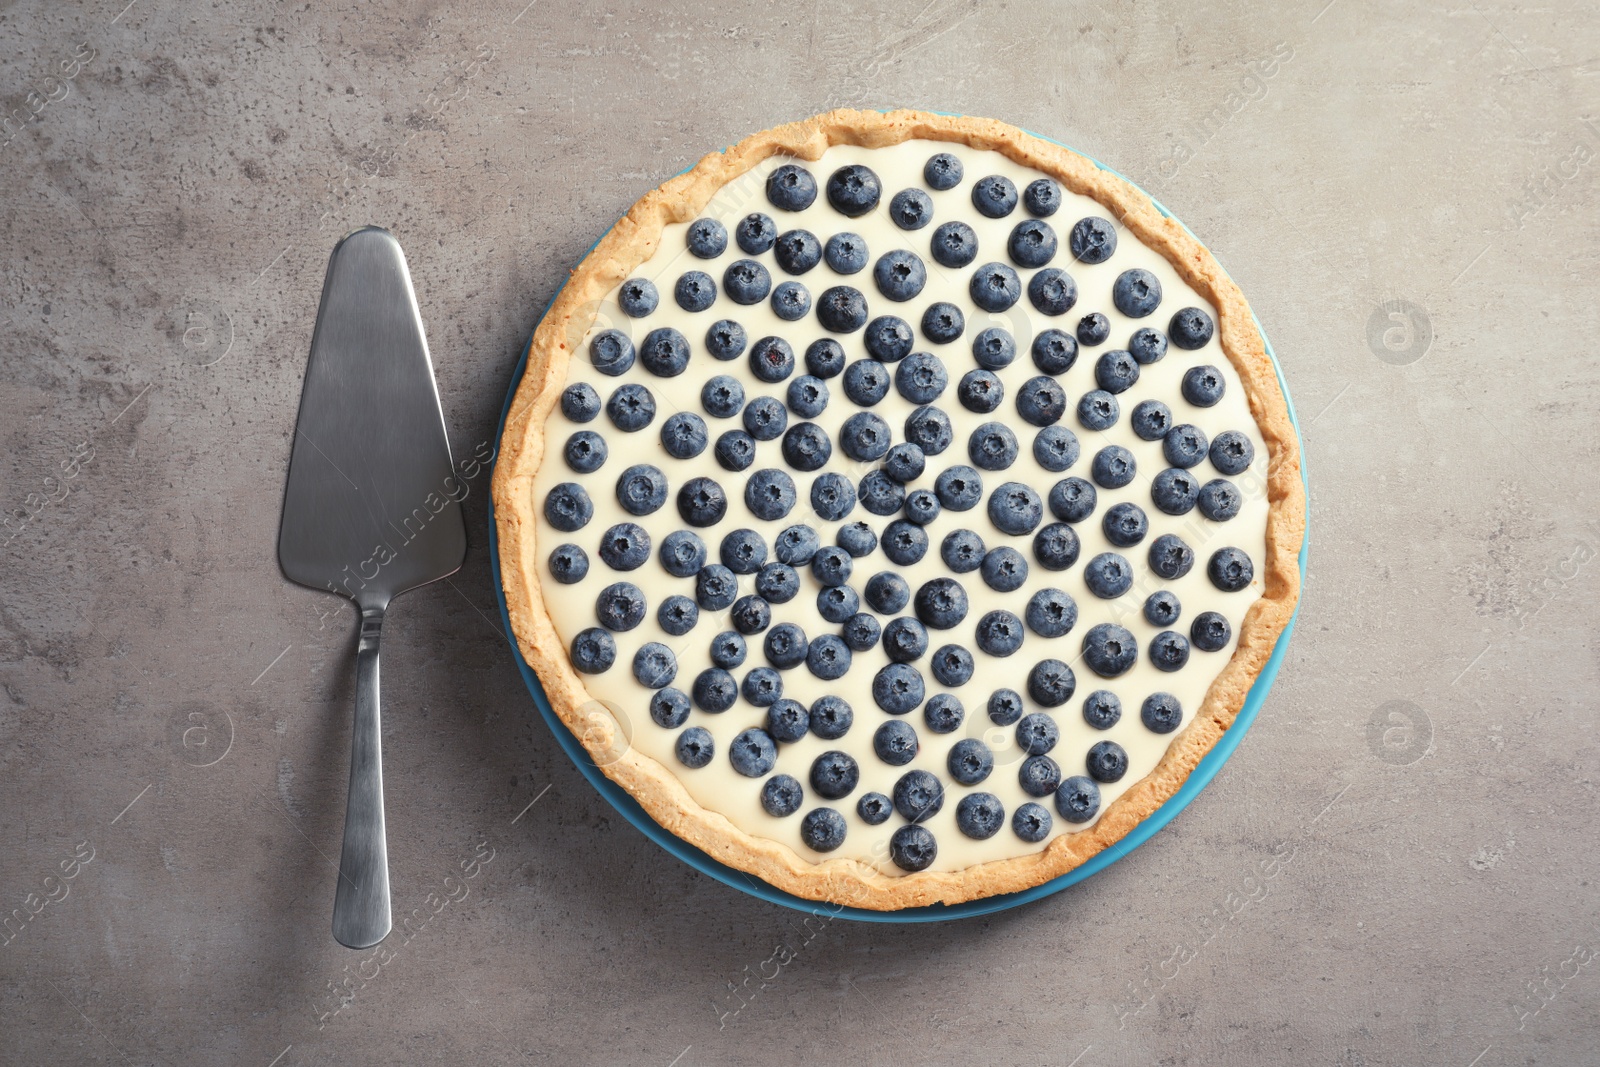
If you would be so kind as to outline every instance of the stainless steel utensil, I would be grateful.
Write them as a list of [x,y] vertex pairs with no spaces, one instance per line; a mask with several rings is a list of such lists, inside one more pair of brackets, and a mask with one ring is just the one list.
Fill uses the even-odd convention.
[[418,307],[401,247],[388,231],[371,226],[349,234],[332,250],[305,375],[284,501],[278,551],[281,568],[292,582],[350,597],[360,610],[356,700],[348,799],[333,922],[334,938],[350,948],[365,948],[380,942],[392,928],[382,788],[378,649],[383,620],[392,598],[459,570],[467,547],[459,501],[466,486],[456,478]]

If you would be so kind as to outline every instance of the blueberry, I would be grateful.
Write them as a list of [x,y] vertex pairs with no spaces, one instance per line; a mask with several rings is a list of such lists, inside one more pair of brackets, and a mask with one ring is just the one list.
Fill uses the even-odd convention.
[[1234,517],[1239,513],[1242,503],[1242,498],[1233,483],[1225,479],[1214,479],[1200,488],[1197,501],[1200,512],[1208,519],[1215,521],[1226,521]]
[[964,719],[964,708],[958,699],[949,694],[938,694],[929,700],[924,709],[924,722],[932,732],[940,734],[952,733],[959,729]]
[[[858,594],[850,586],[830,586],[819,590],[816,601],[819,614],[828,622],[838,624],[858,613],[860,606]],[[813,642],[813,652],[817,642]]]
[[1029,802],[1018,807],[1012,815],[1012,829],[1017,837],[1027,843],[1037,843],[1046,839],[1051,832],[1053,820],[1048,810],[1039,804]]
[[675,753],[680,763],[691,769],[698,769],[707,766],[713,758],[715,746],[713,738],[709,731],[701,727],[689,727],[680,734],[675,744]]
[[816,379],[829,379],[837,376],[844,370],[845,356],[843,348],[838,342],[830,338],[824,338],[813,342],[806,350],[804,359],[808,375]]
[[1015,360],[1016,346],[1013,336],[1006,330],[1000,327],[988,327],[976,335],[972,343],[972,351],[973,357],[980,367],[986,370],[999,370],[1011,364]]
[[636,516],[648,515],[659,509],[666,501],[668,489],[666,476],[657,468],[648,464],[639,464],[626,469],[619,478],[616,487],[617,500],[624,510]]
[[690,713],[691,705],[688,697],[679,690],[672,688],[663,688],[652,697],[649,706],[651,719],[658,725],[667,729],[675,729],[683,725]]
[[608,449],[604,439],[598,434],[592,431],[578,431],[569,437],[564,449],[564,455],[567,465],[576,472],[582,474],[592,473],[600,468],[608,457]]
[[733,263],[725,270],[722,284],[724,290],[733,301],[742,305],[755,305],[766,299],[771,289],[770,275],[764,266],[755,260],[741,259]]
[[828,266],[837,273],[844,275],[855,274],[865,268],[869,258],[869,252],[865,241],[860,235],[849,232],[841,232],[830,237],[824,248],[824,258]]
[[995,261],[979,266],[974,272],[968,286],[969,296],[978,307],[992,313],[1001,313],[1014,306],[1021,297],[1022,289],[1020,278],[1010,266]]
[[1059,472],[1068,469],[1076,462],[1080,454],[1080,447],[1076,436],[1064,426],[1054,425],[1042,429],[1035,435],[1032,451],[1035,459],[1046,471]]
[[1025,612],[1025,620],[1029,629],[1044,638],[1058,638],[1070,632],[1077,620],[1077,607],[1071,596],[1059,589],[1045,588],[1035,592],[1029,600]]
[[1124,548],[1136,545],[1142,541],[1148,532],[1149,524],[1145,512],[1134,503],[1124,502],[1112,506],[1104,515],[1102,521],[1102,530],[1107,540],[1115,546]]
[[1056,182],[1047,178],[1040,178],[1030,183],[1023,192],[1023,204],[1030,213],[1040,217],[1052,216],[1061,206],[1063,199],[1062,190]]
[[1234,592],[1248,587],[1253,578],[1253,565],[1249,556],[1239,548],[1225,547],[1215,552],[1208,562],[1207,573],[1213,585],[1220,590],[1226,592]]
[[718,714],[725,712],[731,707],[737,698],[738,690],[733,678],[727,671],[716,668],[708,668],[697,676],[691,688],[692,696],[695,705],[707,713]]
[[1030,302],[1043,315],[1058,316],[1070,311],[1077,301],[1077,287],[1071,276],[1058,268],[1047,268],[1034,274],[1027,285]]
[[755,439],[749,434],[741,430],[729,430],[720,435],[714,447],[714,455],[720,466],[727,470],[736,472],[745,470],[753,463],[755,456]]
[[861,328],[867,320],[867,307],[865,296],[856,288],[849,286],[832,286],[823,291],[817,303],[817,318],[824,328],[837,333],[850,333]]
[[1087,725],[1098,730],[1108,730],[1119,721],[1122,711],[1120,700],[1108,690],[1098,690],[1086,696],[1083,706],[1083,718]]
[[614,391],[607,403],[607,414],[617,428],[625,432],[634,432],[647,426],[653,419],[656,413],[656,404],[653,396],[644,386],[637,384],[625,384]]
[[1149,552],[1148,561],[1151,570],[1157,577],[1170,581],[1181,578],[1189,572],[1195,561],[1195,553],[1175,534],[1162,534],[1152,544]]
[[1219,651],[1226,647],[1231,639],[1231,628],[1226,618],[1219,613],[1208,611],[1197,616],[1192,624],[1190,634],[1194,647],[1206,652]]
[[866,510],[875,515],[884,516],[898,512],[903,504],[906,492],[903,486],[893,480],[882,470],[874,469],[862,478],[859,488],[859,494],[862,505]]
[[1164,628],[1173,625],[1181,615],[1181,603],[1174,593],[1166,590],[1158,590],[1147,597],[1142,610],[1145,619],[1150,625]]
[[[689,412],[679,412],[665,419],[661,431],[661,442],[668,454],[678,459],[691,459],[704,451],[708,443],[708,431],[705,423],[699,416]],[[656,506],[665,501],[665,481],[663,478],[661,499]]]
[[871,412],[857,412],[845,421],[840,431],[840,447],[851,458],[861,462],[871,462],[882,458],[887,452],[892,443],[891,433],[888,425],[882,418]]
[[575,383],[564,390],[561,399],[561,408],[564,415],[570,420],[577,423],[588,423],[599,415],[601,404],[598,393],[592,386],[586,383]]
[[1076,339],[1087,348],[1103,344],[1109,337],[1110,323],[1106,316],[1098,312],[1093,312],[1082,317],[1076,328]]
[[944,799],[944,790],[942,784],[934,774],[926,770],[916,769],[905,773],[896,782],[892,791],[893,802],[897,812],[909,822],[918,823],[931,818],[941,810]]
[[718,612],[728,609],[737,598],[737,579],[731,570],[719,564],[708,564],[696,575],[695,600],[701,608],[708,611]]
[[684,595],[672,595],[663,600],[658,609],[657,620],[663,631],[672,636],[682,636],[691,631],[697,622],[699,610],[694,601]]
[[1106,552],[1093,557],[1086,566],[1084,573],[1085,582],[1091,592],[1104,599],[1113,599],[1127,592],[1133,581],[1133,568],[1124,556],[1112,552]]
[[625,522],[610,526],[602,536],[598,548],[599,555],[606,564],[616,570],[627,571],[636,569],[648,559],[651,546],[651,539],[644,529],[635,523]]
[[966,738],[953,745],[947,757],[947,768],[952,778],[959,784],[966,786],[977,785],[991,775],[994,765],[994,757],[988,746],[976,738]]
[[984,557],[980,570],[985,584],[999,592],[1010,592],[1020,588],[1026,582],[1029,571],[1028,563],[1017,550],[1009,546],[1001,546],[990,550]]
[[1083,394],[1077,406],[1077,414],[1080,424],[1089,430],[1102,431],[1110,429],[1116,422],[1120,413],[1120,407],[1114,395],[1102,390],[1097,389]]
[[967,837],[982,841],[993,836],[1005,825],[1005,810],[1001,801],[992,794],[980,792],[966,795],[957,803],[956,818],[958,829]]
[[953,428],[949,416],[937,407],[923,406],[916,409],[907,417],[904,428],[906,439],[920,447],[925,454],[930,456],[939,454],[949,447],[953,440]]
[[1008,239],[1008,251],[1013,262],[1024,268],[1041,268],[1055,256],[1058,246],[1055,232],[1049,224],[1037,219],[1029,219],[1018,223],[1012,230]]
[[1103,218],[1090,216],[1079,220],[1074,226],[1069,236],[1069,248],[1074,258],[1086,264],[1099,264],[1110,258],[1118,245],[1114,224]]
[[1032,360],[1041,372],[1048,375],[1061,375],[1074,366],[1078,353],[1078,345],[1073,337],[1057,329],[1046,329],[1034,337],[1030,350]]
[[914,343],[914,338],[910,325],[896,316],[884,315],[873,319],[865,329],[863,341],[869,356],[883,363],[896,362],[910,353]]
[[808,525],[798,524],[786,528],[776,537],[774,545],[774,555],[780,563],[794,566],[808,564],[820,545],[820,540],[815,530]]
[[1015,433],[1002,422],[987,422],[975,429],[969,439],[968,454],[974,465],[984,470],[995,471],[1007,469],[1016,461],[1019,451],[1019,445]]
[[797,165],[786,163],[770,173],[766,182],[766,194],[769,201],[780,210],[799,212],[804,210],[814,202],[817,192],[817,182],[810,172]]
[[709,653],[712,664],[716,667],[726,670],[731,670],[743,664],[747,655],[747,645],[741,634],[731,631],[725,631],[715,636],[712,640]]
[[926,268],[920,257],[907,250],[895,249],[880,257],[874,267],[874,280],[881,294],[892,301],[901,302],[911,300],[921,292],[927,282]]
[[1066,409],[1066,395],[1059,382],[1052,377],[1041,375],[1027,380],[1018,391],[1016,405],[1018,413],[1025,421],[1035,426],[1043,427],[1059,421]]
[[1138,643],[1129,631],[1117,625],[1104,623],[1092,627],[1085,636],[1083,643],[1084,662],[1099,676],[1109,678],[1121,675],[1134,665],[1138,657]]
[[878,539],[871,526],[864,522],[858,521],[840,526],[836,536],[836,542],[839,547],[844,548],[854,559],[868,555],[876,548]]
[[770,304],[773,312],[779,319],[786,321],[796,321],[805,317],[811,311],[811,300],[809,292],[802,283],[794,281],[785,281],[776,286],[772,291]]
[[750,351],[749,363],[752,374],[763,382],[774,383],[785,380],[793,373],[795,366],[795,357],[791,346],[780,337],[768,336],[757,341]]
[[786,463],[796,470],[804,472],[814,471],[824,466],[832,455],[832,446],[825,431],[815,423],[801,422],[790,428],[784,435],[781,447],[782,454]]
[[778,266],[789,274],[800,275],[812,269],[821,261],[822,247],[817,237],[805,229],[794,229],[781,234],[776,240],[773,247],[774,258]]
[[941,544],[941,558],[948,568],[957,573],[968,573],[981,567],[985,554],[985,545],[981,538],[971,530],[959,529],[947,534]]
[[746,349],[747,337],[744,327],[732,320],[723,319],[716,322],[708,329],[705,339],[706,350],[713,358],[724,362],[734,359]]
[[1193,508],[1198,498],[1199,484],[1194,475],[1180,469],[1171,468],[1161,471],[1152,481],[1151,494],[1152,501],[1159,510],[1170,515],[1184,515]]
[[846,395],[855,404],[865,407],[874,406],[887,395],[891,382],[891,375],[882,363],[871,359],[862,359],[851,362],[845,369],[843,379]]
[[849,553],[841,548],[829,546],[819,549],[812,558],[811,565],[813,575],[822,586],[836,586],[845,584],[850,578],[853,568],[853,561]]
[[831,800],[840,799],[852,793],[859,783],[860,774],[857,760],[842,751],[828,751],[817,757],[812,763],[809,776],[813,791],[824,798]]
[[891,447],[884,460],[884,472],[895,481],[902,484],[912,481],[921,476],[926,466],[926,457],[919,447],[907,441]]
[[1088,777],[1079,775],[1067,778],[1057,790],[1055,802],[1057,811],[1067,822],[1078,824],[1085,823],[1093,819],[1099,811],[1100,793],[1097,785]]
[[847,824],[843,817],[835,810],[828,808],[817,808],[806,814],[801,823],[801,839],[808,848],[818,852],[829,852],[841,846],[847,834]]
[[1025,759],[1019,770],[1019,784],[1025,793],[1034,797],[1044,797],[1052,795],[1057,789],[1061,781],[1061,772],[1058,764],[1050,756],[1036,755]]
[[813,702],[810,710],[811,733],[825,740],[836,740],[844,736],[853,723],[853,712],[849,704],[837,696],[826,695]]
[[1167,405],[1158,400],[1143,400],[1133,408],[1130,418],[1130,425],[1137,436],[1146,441],[1162,440],[1173,427],[1171,412]]
[[1094,513],[1097,502],[1097,492],[1092,484],[1082,478],[1071,477],[1058,481],[1051,489],[1048,500],[1051,512],[1059,520],[1070,523],[1079,523]]
[[931,198],[920,189],[908,188],[898,193],[892,198],[889,209],[890,218],[902,229],[910,231],[923,228],[930,222],[933,214],[933,204]]
[[1042,520],[1044,503],[1038,493],[1032,487],[1019,482],[1007,482],[998,487],[989,498],[987,510],[991,522],[1003,533],[1016,536],[1032,533]]
[[975,659],[968,650],[958,645],[947,644],[934,651],[930,658],[929,665],[937,681],[943,686],[954,688],[964,685],[970,680],[975,669]]
[[858,801],[856,809],[859,817],[869,825],[880,825],[888,820],[893,811],[892,803],[888,797],[881,793],[871,792],[862,796]]
[[582,548],[574,544],[563,544],[554,549],[549,556],[548,565],[551,572],[556,581],[561,584],[574,584],[586,577],[589,569],[589,558]]
[[1128,758],[1124,749],[1117,742],[1101,741],[1091,747],[1086,759],[1086,765],[1090,776],[1099,783],[1113,783],[1118,781],[1125,775],[1128,768]]
[[1137,382],[1139,377],[1139,365],[1126,350],[1108,350],[1100,355],[1096,362],[1094,370],[1097,384],[1105,391],[1114,395],[1124,392]]
[[1029,696],[1040,706],[1051,708],[1065,704],[1075,691],[1075,675],[1068,665],[1057,659],[1045,659],[1036,664],[1028,675],[1027,686]]
[[775,817],[785,817],[797,811],[803,802],[803,790],[799,781],[788,774],[778,774],[768,779],[761,789],[760,800],[763,810],[768,814]]
[[766,561],[768,553],[767,545],[756,531],[749,529],[737,529],[725,535],[720,544],[719,555],[722,564],[736,574],[755,574]]
[[1078,560],[1080,549],[1079,538],[1070,526],[1063,523],[1052,523],[1042,528],[1035,537],[1033,544],[1033,552],[1040,565],[1048,570],[1057,571],[1068,569]]
[[928,626],[937,629],[950,629],[957,625],[966,617],[968,610],[968,597],[962,586],[953,579],[942,577],[933,579],[923,584],[918,590],[914,600],[914,609],[919,619]]
[[874,648],[878,643],[881,633],[881,628],[875,616],[867,613],[859,613],[846,621],[841,628],[841,634],[846,644],[852,651],[861,652]]
[[809,642],[804,632],[796,623],[780,623],[768,631],[764,640],[764,653],[771,664],[781,670],[790,669],[804,662],[809,651]]
[[882,640],[884,652],[892,662],[910,663],[927,653],[929,642],[926,627],[916,619],[908,617],[899,617],[890,621],[883,629]]
[[1169,464],[1177,468],[1187,469],[1196,466],[1207,457],[1209,444],[1205,434],[1197,427],[1190,424],[1180,424],[1171,428],[1162,438],[1164,456]]
[[989,218],[1000,218],[1009,215],[1016,207],[1018,196],[1015,185],[1007,178],[997,175],[991,175],[978,180],[973,187],[972,202],[979,212]]
[[820,519],[827,521],[837,521],[843,518],[854,508],[856,501],[856,489],[846,477],[834,472],[827,472],[817,477],[812,483],[810,491],[810,504]]
[[709,274],[701,271],[688,271],[679,276],[674,287],[674,300],[683,310],[693,313],[707,310],[715,301],[717,294],[716,283]]
[[1163,672],[1174,672],[1181,669],[1187,663],[1189,656],[1189,642],[1184,636],[1169,629],[1158,634],[1152,640],[1149,646],[1149,657],[1152,665]]
[[1001,726],[1009,726],[1019,721],[1023,713],[1023,701],[1021,695],[1013,690],[1002,688],[993,692],[987,703],[987,713],[992,723]]
[[[1022,621],[1014,614],[1001,608],[987,613],[980,619],[976,629],[976,640],[981,650],[991,656],[1006,657],[1016,652],[1022,644],[1024,633]],[[991,717],[993,707],[991,703]]]
[[616,647],[614,638],[603,629],[589,628],[580,632],[573,640],[570,655],[574,668],[581,673],[596,674],[605,672],[615,663]]
[[937,844],[933,834],[920,825],[901,826],[892,836],[889,849],[890,857],[897,867],[909,872],[918,872],[930,867],[937,857]]
[[1160,302],[1162,291],[1158,280],[1150,271],[1135,267],[1120,274],[1113,284],[1112,297],[1114,305],[1123,314],[1131,318],[1140,318],[1151,314]]
[[815,418],[825,410],[830,398],[828,387],[822,380],[808,373],[801,375],[790,382],[787,391],[787,406],[798,416],[808,419]]
[[904,663],[891,663],[877,671],[872,683],[872,691],[875,703],[884,711],[892,715],[904,714],[922,703],[924,692],[923,679],[914,668]]
[[1128,351],[1138,363],[1146,365],[1154,363],[1163,358],[1166,353],[1168,345],[1166,337],[1158,331],[1148,327],[1137,329],[1131,336],[1128,345]]
[[747,673],[740,689],[741,694],[747,702],[756,707],[772,707],[782,698],[783,686],[781,674],[769,667],[757,667]]
[[622,284],[618,293],[618,302],[621,309],[626,315],[635,318],[647,316],[655,310],[659,303],[659,295],[654,284],[646,279],[629,279]]
[[[936,399],[946,387],[948,379],[943,363],[931,353],[914,353],[898,364],[894,377],[896,390],[907,400],[916,404],[926,404]],[[932,305],[936,308],[942,305]]]
[[740,249],[749,255],[756,255],[766,251],[772,247],[777,237],[776,225],[770,217],[761,213],[750,213],[735,226],[735,239]]
[[1229,430],[1218,435],[1212,442],[1209,454],[1213,466],[1223,475],[1236,476],[1248,469],[1254,458],[1254,448],[1248,437],[1239,431]]
[[1174,344],[1184,350],[1197,350],[1209,342],[1214,334],[1214,324],[1210,315],[1203,310],[1195,307],[1187,307],[1180,310],[1173,315],[1168,328]]
[[979,248],[976,232],[967,223],[951,220],[938,226],[933,233],[930,244],[930,253],[936,262],[948,268],[959,269],[970,265],[976,258]]
[[965,319],[959,307],[954,304],[946,302],[936,302],[926,309],[921,320],[921,328],[925,337],[935,344],[943,344],[952,342],[960,337],[965,327]]
[[754,584],[756,593],[770,604],[786,603],[798,595],[799,583],[798,575],[794,567],[784,563],[774,562],[764,566],[758,574]]
[[1004,389],[999,377],[989,370],[976,369],[966,373],[960,381],[957,391],[957,397],[963,407],[976,413],[985,414],[995,411],[1003,401]]
[[959,159],[952,154],[943,152],[930,156],[923,169],[924,180],[929,187],[941,191],[953,188],[961,182],[963,175],[963,166]]
[[728,239],[726,228],[719,221],[708,218],[701,218],[689,225],[686,235],[686,243],[689,251],[698,258],[707,259],[717,258],[726,250]]
[[706,382],[701,391],[701,404],[706,413],[715,418],[730,418],[738,413],[744,404],[744,390],[738,380],[728,375],[717,375]]
[[941,472],[935,480],[935,492],[944,508],[958,512],[970,510],[983,499],[983,486],[981,478],[976,469],[965,465],[955,465]]
[[1099,486],[1110,489],[1120,488],[1130,483],[1136,475],[1136,464],[1133,456],[1128,450],[1120,446],[1112,445],[1101,449],[1096,454],[1091,465],[1091,476]]
[[1181,384],[1181,393],[1188,402],[1197,407],[1210,407],[1215,405],[1224,394],[1225,384],[1221,373],[1215,366],[1203,365],[1192,368],[1184,374]]
[[777,521],[783,519],[794,506],[797,500],[796,486],[788,474],[776,469],[763,469],[755,473],[746,483],[744,497],[746,505],[756,517],[765,521]]
[[826,187],[827,198],[831,206],[842,214],[852,218],[862,216],[873,210],[879,203],[882,191],[881,183],[876,173],[864,165],[854,164],[838,168],[828,179]]
[[900,611],[909,603],[910,593],[909,586],[903,578],[894,572],[885,571],[873,576],[866,585],[866,599],[875,611],[889,616]]

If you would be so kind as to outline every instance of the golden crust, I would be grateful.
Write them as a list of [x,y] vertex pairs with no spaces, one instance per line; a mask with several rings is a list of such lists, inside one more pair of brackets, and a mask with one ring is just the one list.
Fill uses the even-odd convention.
[[[611,779],[626,789],[661,826],[725,864],[802,898],[883,911],[940,903],[950,904],[1027,889],[1063,874],[1115,844],[1171,796],[1232,723],[1295,608],[1301,584],[1297,559],[1303,538],[1305,507],[1298,442],[1276,374],[1244,296],[1204,247],[1134,186],[1076,153],[997,121],[910,111],[876,112],[844,109],[756,134],[723,152],[706,155],[695,167],[642,197],[577,267],[533,334],[525,371],[509,411],[493,481],[502,579],[513,631],[523,656],[539,676],[552,706]],[[565,385],[568,357],[589,329],[601,299],[655,252],[664,225],[692,221],[716,191],[766,158],[779,153],[814,161],[831,145],[888,146],[910,139],[953,141],[997,153],[1056,178],[1071,191],[1089,196],[1113,212],[1139,240],[1168,259],[1181,277],[1217,308],[1219,342],[1239,375],[1270,456],[1264,594],[1246,613],[1235,653],[1211,686],[1196,717],[1176,738],[1153,772],[1115,801],[1089,830],[1060,836],[1037,854],[976,865],[961,871],[887,875],[848,858],[812,864],[781,843],[753,837],[693,800],[673,772],[627,746],[610,712],[588,694],[546,612],[539,584],[532,485],[543,457],[544,423]]]

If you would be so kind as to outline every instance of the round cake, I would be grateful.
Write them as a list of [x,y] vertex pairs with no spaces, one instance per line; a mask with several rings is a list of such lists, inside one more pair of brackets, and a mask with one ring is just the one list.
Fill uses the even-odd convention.
[[1304,505],[1297,440],[1272,363],[1245,299],[1203,246],[1134,186],[1069,150],[995,121],[921,113],[841,111],[767,131],[711,156],[641,199],[577,267],[535,331],[505,428],[493,484],[502,578],[515,639],[557,712],[599,765],[665,828],[720,861],[801,897],[881,910],[957,902],[1038,886],[1112,845],[1167,800],[1231,724],[1297,603]]

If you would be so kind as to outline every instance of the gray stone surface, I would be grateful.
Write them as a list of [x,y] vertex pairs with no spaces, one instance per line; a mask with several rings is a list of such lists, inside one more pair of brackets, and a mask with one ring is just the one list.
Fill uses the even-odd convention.
[[[768,1063],[1493,1065],[1594,1062],[1600,994],[1593,812],[1596,800],[1596,310],[1600,303],[1600,36],[1584,4],[1424,6],[1317,0],[1277,6],[822,3],[598,6],[542,1],[324,4],[0,4],[0,183],[0,502],[10,517],[0,543],[0,914],[55,898],[0,945],[0,1061],[10,1064]],[[1197,803],[1130,859],[1042,904],[941,927],[811,922],[706,879],[665,855],[600,800],[538,722],[500,630],[486,550],[484,477],[467,500],[472,549],[463,572],[397,602],[384,643],[388,804],[395,911],[417,917],[382,964],[329,938],[352,700],[353,612],[280,578],[273,549],[295,407],[327,251],[353,225],[388,225],[407,246],[458,456],[489,440],[519,348],[570,265],[634,199],[708,150],[839,103],[915,105],[998,117],[1074,144],[1142,182],[1206,240],[1255,303],[1299,404],[1312,480],[1311,571],[1297,635],[1271,700],[1235,757]]]

